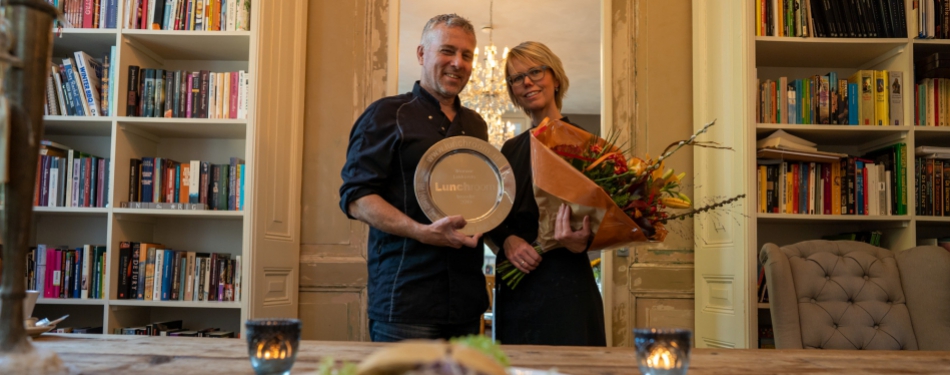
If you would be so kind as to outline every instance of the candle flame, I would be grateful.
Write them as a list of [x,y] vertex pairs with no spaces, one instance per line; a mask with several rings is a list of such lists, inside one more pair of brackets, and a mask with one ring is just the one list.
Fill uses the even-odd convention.
[[670,350],[663,346],[659,346],[650,352],[650,356],[646,360],[648,367],[659,369],[673,369],[676,362],[676,357]]
[[274,359],[285,359],[291,356],[293,348],[289,346],[289,343],[278,341],[271,341],[258,343],[256,350],[256,357],[267,360]]

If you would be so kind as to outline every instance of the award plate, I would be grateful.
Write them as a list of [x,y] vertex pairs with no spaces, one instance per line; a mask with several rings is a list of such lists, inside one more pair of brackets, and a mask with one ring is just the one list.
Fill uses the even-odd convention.
[[515,182],[513,173],[507,159],[492,145],[475,137],[463,136],[454,136],[438,142],[427,150],[417,166],[414,178],[414,190],[419,205],[428,218],[433,222],[448,216],[461,215],[468,224],[458,232],[468,235],[486,232],[496,227],[506,218],[512,207],[515,193]]

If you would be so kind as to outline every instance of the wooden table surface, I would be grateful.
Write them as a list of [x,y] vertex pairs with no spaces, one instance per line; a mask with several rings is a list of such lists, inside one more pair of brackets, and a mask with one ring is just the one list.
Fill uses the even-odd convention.
[[[240,339],[225,339],[100,335],[59,334],[45,335],[33,341],[35,345],[56,351],[73,373],[100,374],[110,373],[119,374],[252,374],[245,341]],[[689,375],[709,374],[950,374],[950,352],[781,350],[747,350],[697,349],[692,352]],[[519,346],[505,346],[505,350],[514,366],[542,369],[556,368],[561,372],[571,375],[587,375],[638,374],[634,351],[630,348],[598,348]],[[293,369],[293,374],[311,374],[326,355],[338,361],[358,361],[384,344],[352,342],[303,341]]]

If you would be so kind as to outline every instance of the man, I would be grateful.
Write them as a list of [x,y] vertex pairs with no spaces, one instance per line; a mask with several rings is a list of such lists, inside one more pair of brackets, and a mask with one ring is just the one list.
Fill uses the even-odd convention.
[[456,14],[435,16],[426,23],[416,57],[423,68],[421,80],[416,82],[412,92],[378,100],[369,106],[357,121],[351,133],[346,163],[342,171],[341,208],[351,219],[357,219],[371,225],[368,248],[368,280],[370,331],[372,341],[397,341],[410,338],[445,338],[478,333],[480,316],[488,307],[484,276],[481,271],[483,253],[480,235],[470,237],[457,232],[467,224],[461,216],[446,217],[431,224],[419,206],[413,190],[414,173],[421,157],[431,146],[447,137],[465,135],[487,140],[487,125],[477,113],[461,106],[458,95],[470,78],[476,40],[471,23]]

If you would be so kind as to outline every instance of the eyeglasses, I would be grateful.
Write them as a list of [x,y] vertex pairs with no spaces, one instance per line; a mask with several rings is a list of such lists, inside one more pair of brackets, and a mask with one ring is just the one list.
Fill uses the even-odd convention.
[[545,71],[550,68],[545,65],[541,65],[530,69],[525,73],[521,73],[507,78],[507,82],[512,86],[523,86],[525,77],[530,78],[534,83],[544,78]]

